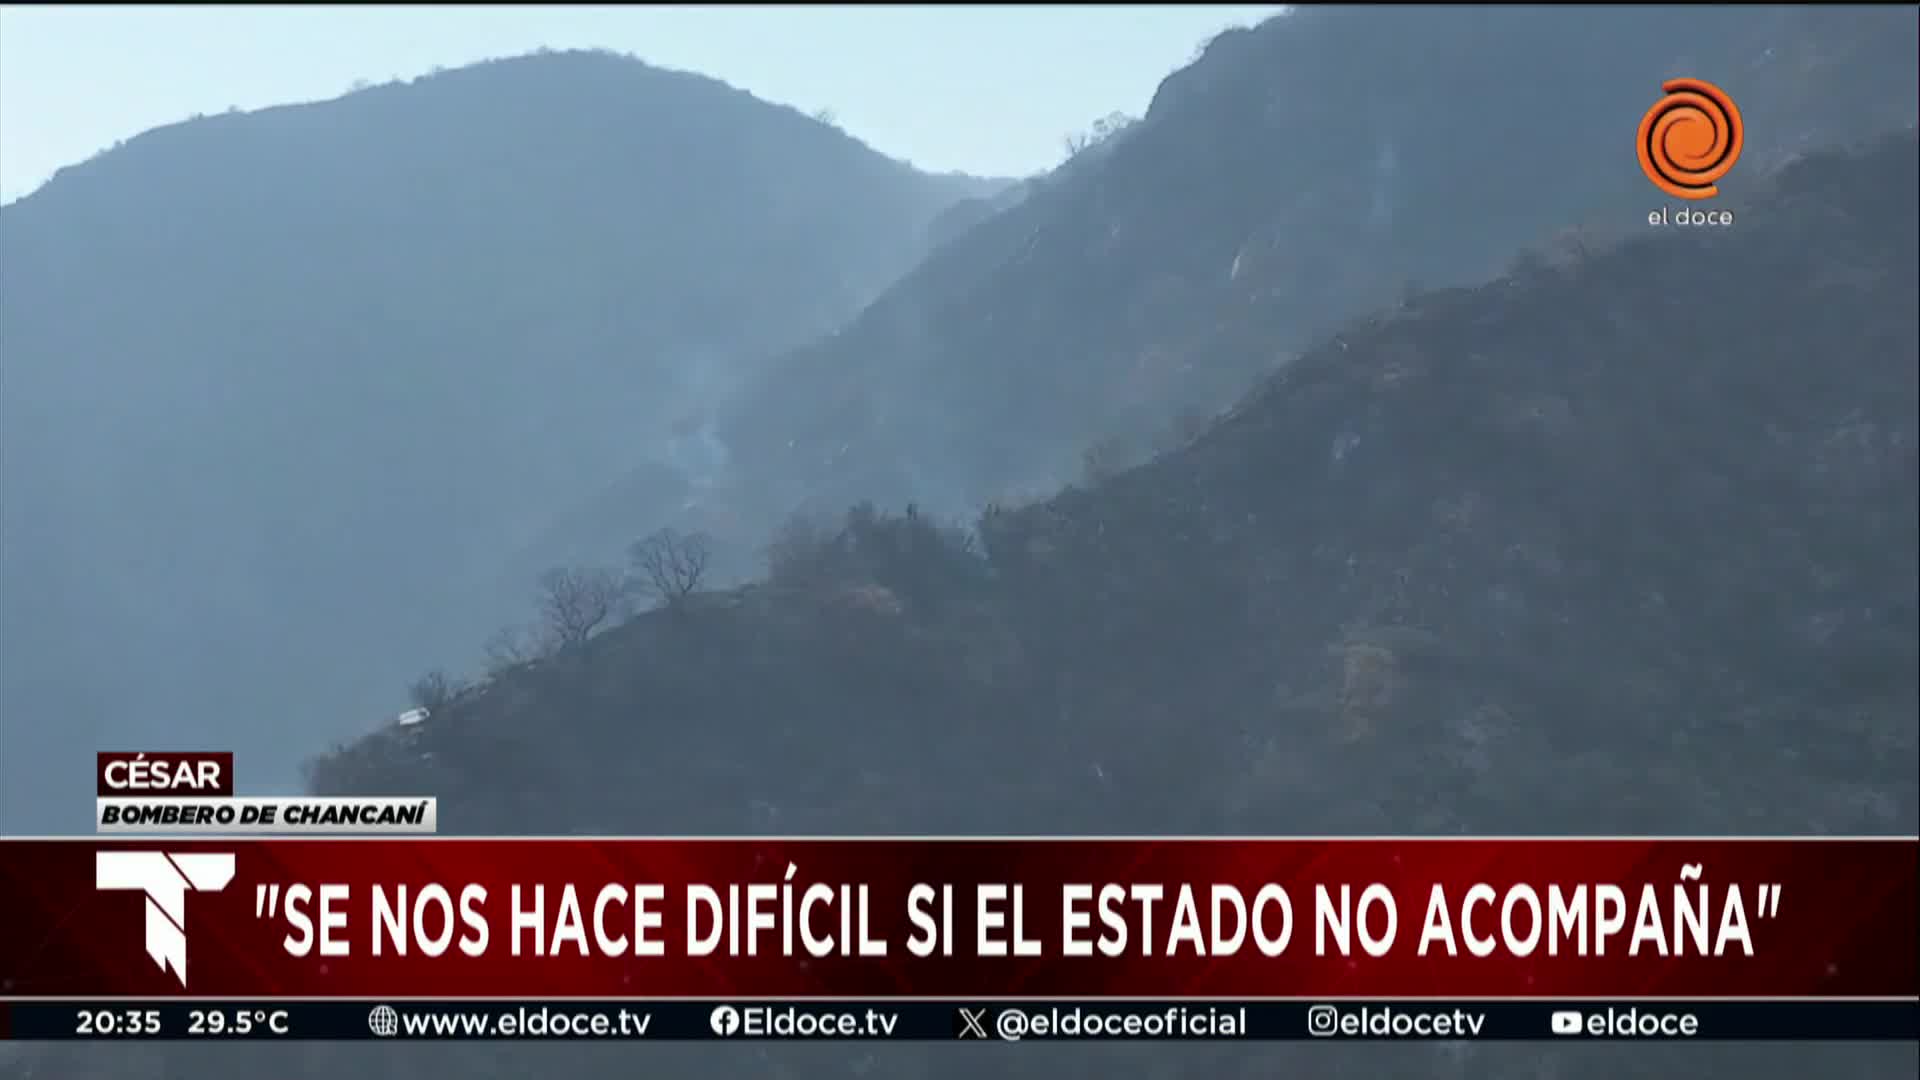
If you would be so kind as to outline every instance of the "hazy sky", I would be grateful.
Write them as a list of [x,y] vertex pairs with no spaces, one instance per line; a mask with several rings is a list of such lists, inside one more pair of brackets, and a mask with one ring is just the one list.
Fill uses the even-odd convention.
[[1162,77],[1189,61],[1202,41],[1226,26],[1256,22],[1276,6],[1162,7],[104,7],[0,6],[0,199],[15,199],[43,183],[54,171],[140,132],[198,114],[332,98],[361,78],[378,82],[545,47],[604,47],[719,78],[770,100],[835,114],[839,125],[881,150],[928,168],[1002,175],[1031,173],[1058,162],[1063,136],[1112,111],[1142,112]]

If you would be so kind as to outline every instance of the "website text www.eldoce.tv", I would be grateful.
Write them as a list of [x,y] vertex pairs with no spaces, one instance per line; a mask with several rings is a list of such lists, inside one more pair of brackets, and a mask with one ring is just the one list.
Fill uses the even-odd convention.
[[520,1008],[507,1011],[480,1011],[418,1010],[381,1005],[370,1010],[368,1022],[375,1035],[397,1035],[413,1038],[611,1038],[628,1039],[647,1037],[653,1019],[650,1013],[621,1007],[573,1008]]

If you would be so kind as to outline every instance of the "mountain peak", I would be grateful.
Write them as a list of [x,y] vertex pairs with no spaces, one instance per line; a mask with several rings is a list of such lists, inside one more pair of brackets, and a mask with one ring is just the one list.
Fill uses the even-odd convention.
[[[277,711],[288,723],[325,732],[381,712],[423,650],[454,666],[520,606],[531,578],[516,561],[570,550],[550,528],[646,462],[674,464],[672,424],[712,412],[778,348],[837,327],[922,255],[934,216],[992,183],[922,174],[821,122],[707,78],[601,52],[552,52],[492,61],[323,101],[172,124],[71,169],[6,209],[5,395],[0,404],[8,670],[39,673],[0,684],[0,713],[80,712],[106,732],[220,716],[228,736],[294,775],[283,741],[243,718]],[[79,695],[64,664],[100,648],[123,651],[125,685],[102,679]],[[35,780],[12,773],[36,758],[26,751],[5,755],[7,811],[31,813]],[[139,520],[149,563],[111,555],[111,522]],[[354,643],[321,670],[301,664],[324,641]],[[236,664],[263,674],[237,690],[225,674]],[[274,641],[243,627],[282,626]]]

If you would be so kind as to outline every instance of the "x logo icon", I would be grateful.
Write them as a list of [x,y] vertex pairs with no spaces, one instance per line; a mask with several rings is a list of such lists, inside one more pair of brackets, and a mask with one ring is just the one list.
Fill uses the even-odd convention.
[[957,1037],[961,1039],[989,1039],[985,1026],[986,1009],[971,1010],[963,1007],[958,1009],[958,1017],[961,1027]]

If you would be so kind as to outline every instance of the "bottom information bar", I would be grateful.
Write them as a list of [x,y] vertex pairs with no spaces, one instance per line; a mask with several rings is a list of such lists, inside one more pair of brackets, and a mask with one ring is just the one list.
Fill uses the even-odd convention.
[[558,1000],[549,1002],[324,1000],[228,1002],[33,1000],[0,1002],[0,1036],[18,1040],[474,1040],[495,1039],[1028,1041],[1039,1040],[1574,1040],[1898,1040],[1920,1039],[1920,1005],[1913,1000],[1679,1001],[1604,1002],[1524,1001],[1137,1001],[789,1001]]

